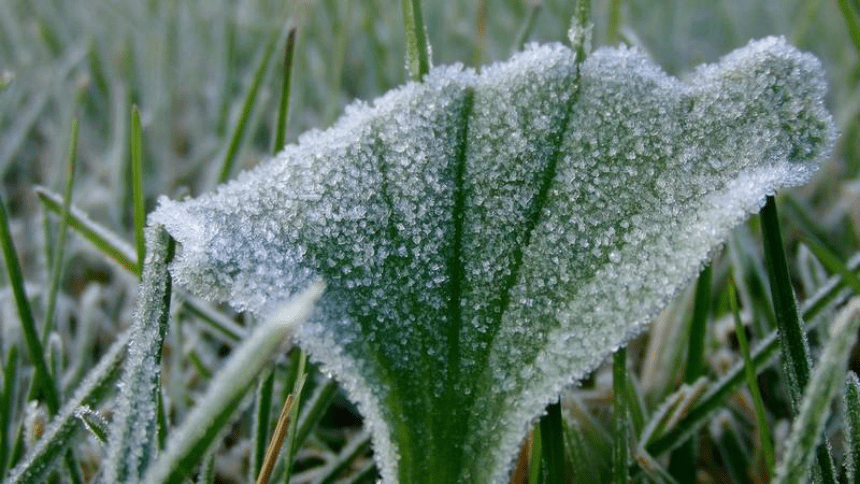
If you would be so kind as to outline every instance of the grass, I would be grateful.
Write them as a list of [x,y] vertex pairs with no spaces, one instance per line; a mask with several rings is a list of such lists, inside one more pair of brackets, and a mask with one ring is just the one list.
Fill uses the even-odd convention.
[[[787,454],[778,435],[758,436],[793,422],[817,359],[801,353],[807,337],[810,356],[827,352],[836,309],[859,290],[860,200],[856,192],[858,169],[858,9],[849,2],[704,2],[594,1],[589,12],[566,2],[475,2],[351,2],[306,2],[288,6],[260,0],[235,4],[225,1],[202,6],[169,2],[30,2],[0,1],[0,170],[2,174],[0,239],[4,256],[0,350],[3,378],[0,397],[0,471],[7,480],[14,466],[35,459],[13,482],[59,481],[78,474],[87,482],[108,466],[95,427],[117,404],[116,382],[133,313],[142,258],[143,214],[159,196],[199,195],[312,128],[321,127],[351,99],[371,99],[406,80],[419,78],[435,63],[503,60],[522,40],[565,41],[571,17],[587,15],[595,22],[593,45],[635,44],[674,74],[715,58],[754,37],[778,33],[823,59],[831,82],[828,102],[843,132],[832,158],[812,183],[790,194],[806,216],[771,209],[783,200],[773,198],[764,214],[741,228],[710,265],[709,291],[690,289],[657,318],[651,331],[631,342],[622,356],[594,371],[579,387],[566,390],[519,461],[529,483],[568,473],[575,482],[671,481],[670,453],[688,442],[694,472],[715,482],[768,482]],[[195,446],[176,456],[189,473],[210,476],[222,482],[253,482],[287,395],[296,399],[279,458],[271,468],[270,482],[373,482],[375,475],[367,433],[361,430],[360,414],[333,382],[311,364],[303,378],[304,357],[295,350],[271,359],[269,376],[223,399],[241,411],[213,413],[224,424],[204,440],[214,442],[211,459]],[[176,293],[170,332],[160,347],[165,438],[170,441],[207,390],[209,380],[252,329],[253,322],[228,310]],[[830,482],[844,482],[857,471],[857,378],[848,380],[845,407],[822,432],[835,449]],[[781,341],[801,349],[789,377],[782,370],[775,333],[794,312],[793,335]],[[774,247],[784,248],[785,269],[775,276],[766,260]],[[750,338],[749,357],[736,322],[729,288],[737,289],[738,315]],[[41,418],[57,422],[36,445],[31,422]],[[835,380],[845,382],[844,364],[860,369],[856,356],[838,361]],[[762,229],[780,234],[781,243],[756,235]],[[626,413],[615,416],[612,395],[625,392],[615,403]],[[72,378],[74,368],[86,368],[84,380]],[[825,407],[832,399],[832,388],[821,392]],[[634,441],[630,458],[618,446]],[[741,449],[751,458],[729,462]],[[78,415],[83,404],[95,412]]]

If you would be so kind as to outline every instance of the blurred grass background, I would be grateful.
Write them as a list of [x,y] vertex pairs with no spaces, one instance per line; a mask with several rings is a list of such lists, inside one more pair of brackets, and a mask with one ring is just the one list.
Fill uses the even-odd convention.
[[[144,194],[148,210],[159,196],[197,195],[214,187],[234,128],[267,43],[277,39],[277,48],[252,109],[238,153],[237,167],[249,169],[271,153],[286,28],[297,28],[287,143],[304,131],[328,126],[353,99],[369,100],[408,80],[401,2],[333,0],[281,2],[262,0],[183,2],[167,0],[0,0],[0,179],[37,321],[43,321],[57,224],[45,211],[32,190],[36,184],[61,193],[68,175],[67,151],[73,118],[80,122],[73,204],[127,241],[134,241],[129,115],[133,104],[139,106],[144,134]],[[629,0],[621,2],[620,39],[644,50],[671,74],[680,75],[702,62],[709,62],[755,38],[779,34],[823,60],[830,86],[827,102],[842,134],[833,155],[812,183],[779,198],[790,265],[799,300],[811,297],[831,274],[807,246],[814,239],[844,262],[860,251],[860,36],[856,28],[860,5],[850,0],[709,0],[663,1]],[[51,349],[58,354],[57,369],[67,393],[129,322],[138,281],[83,239],[73,234],[67,241]],[[424,3],[424,16],[434,64],[462,63],[473,67],[508,58],[531,10],[537,9],[528,41],[566,42],[574,1],[453,1]],[[753,344],[774,326],[756,219],[741,227],[713,264],[705,374],[715,378],[740,358],[727,298],[729,282],[736,284]],[[694,288],[690,289],[657,320],[653,329],[630,345],[630,373],[645,419],[682,383]],[[697,479],[703,482],[765,482],[749,397],[742,392],[729,399],[700,436]],[[592,462],[576,476],[578,481],[608,481],[611,462],[611,364],[563,398],[571,463]],[[193,317],[177,317],[165,350],[165,395],[171,421],[179,421],[231,345],[200,330]],[[345,468],[329,476],[344,479],[374,479],[359,418],[342,396],[338,396],[299,456],[297,482],[313,482],[349,443],[363,443]],[[247,411],[220,445],[216,469],[217,482],[242,482],[247,475],[251,415]],[[759,378],[776,442],[788,430],[788,396],[774,364]],[[0,355],[5,366],[12,346],[22,345],[17,313],[4,274],[0,291]],[[26,382],[33,376],[25,363],[10,401],[9,436],[40,412],[26,406]],[[608,45],[611,1],[593,1],[594,46]],[[78,458],[91,473],[100,459],[96,442],[89,439],[77,449]],[[839,453],[839,423],[828,427]],[[292,360],[284,358],[275,370],[286,375]],[[813,355],[826,336],[812,333]],[[326,389],[323,375],[315,374],[316,387]],[[291,387],[286,381],[275,388],[281,394]]]

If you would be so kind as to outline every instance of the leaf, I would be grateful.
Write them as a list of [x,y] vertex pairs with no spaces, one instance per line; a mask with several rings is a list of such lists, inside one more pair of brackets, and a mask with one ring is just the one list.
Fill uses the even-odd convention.
[[314,316],[297,331],[300,343],[336,377],[359,406],[373,435],[374,451],[384,482],[503,482],[529,424],[564,387],[587,373],[631,337],[690,279],[736,226],[778,188],[804,183],[827,156],[835,138],[833,123],[822,102],[825,86],[821,64],[775,37],[751,43],[714,64],[700,67],[683,82],[666,75],[636,49],[599,49],[578,67],[572,50],[558,44],[531,47],[506,62],[487,67],[479,74],[458,66],[433,68],[421,83],[408,83],[370,104],[356,103],[329,131],[308,133],[271,160],[211,193],[182,203],[163,199],[150,221],[164,226],[182,246],[171,270],[176,283],[209,298],[261,314],[320,276],[329,284]]

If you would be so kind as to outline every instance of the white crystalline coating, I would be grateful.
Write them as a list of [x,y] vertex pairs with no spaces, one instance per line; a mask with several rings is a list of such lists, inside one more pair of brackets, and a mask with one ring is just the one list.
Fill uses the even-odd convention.
[[262,312],[321,276],[329,286],[313,318],[300,329],[298,339],[341,382],[361,408],[374,435],[375,453],[385,482],[503,482],[526,428],[563,386],[579,378],[626,341],[689,280],[734,227],[779,188],[804,183],[828,154],[835,136],[832,120],[822,105],[825,88],[820,63],[775,37],[754,42],[680,81],[668,76],[635,49],[599,49],[578,67],[572,51],[560,45],[533,46],[504,63],[486,67],[480,75],[456,66],[433,69],[422,84],[409,83],[370,104],[356,104],[329,131],[309,133],[270,161],[210,194],[181,203],[163,199],[151,221],[164,226],[182,245],[172,269],[175,281],[202,296],[231,302],[236,308]]

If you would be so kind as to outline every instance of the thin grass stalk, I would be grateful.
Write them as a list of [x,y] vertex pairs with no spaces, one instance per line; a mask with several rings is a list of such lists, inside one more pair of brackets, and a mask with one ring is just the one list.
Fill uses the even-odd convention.
[[11,287],[13,292],[31,362],[35,368],[35,378],[39,383],[42,395],[51,415],[56,414],[59,408],[59,397],[56,384],[46,362],[42,343],[38,333],[26,291],[23,274],[21,270],[9,227],[9,223],[4,200],[0,195],[0,241]]
[[222,184],[232,177],[233,167],[247,127],[247,122],[256,101],[258,92],[270,62],[271,57],[275,49],[279,37],[279,33],[274,33],[265,48],[245,97],[240,114],[233,129],[217,180],[217,184]]
[[629,477],[628,469],[629,453],[629,430],[628,391],[627,387],[628,379],[626,364],[626,348],[621,348],[613,355],[613,396],[614,424],[613,471],[614,484],[627,484]]
[[422,13],[420,0],[402,0],[402,6],[404,18],[404,24],[407,44],[406,48],[407,56],[407,63],[411,76],[414,81],[421,81],[424,76],[429,72],[430,65],[428,51],[428,44],[425,35],[425,27]]
[[542,464],[543,460],[542,455],[542,444],[541,429],[539,425],[534,428],[531,438],[531,448],[529,464],[528,484],[542,484]]
[[566,472],[565,453],[563,431],[563,426],[560,403],[557,401],[547,406],[547,413],[540,420],[542,448],[542,463],[545,473],[544,482],[548,484],[560,484],[569,482]]
[[288,429],[292,420],[291,417],[293,414],[292,410],[294,406],[295,402],[293,395],[289,395],[285,401],[278,419],[271,441],[266,449],[257,474],[256,484],[268,484],[278,456],[281,450]]
[[542,6],[542,2],[534,2],[529,5],[528,12],[522,24],[518,30],[511,48],[511,52],[512,54],[520,51],[527,40],[532,33],[537,16],[540,11]]
[[853,371],[849,371],[845,383],[845,388],[843,396],[844,413],[846,426],[845,434],[847,443],[845,458],[846,482],[852,484],[860,484],[860,441],[860,381],[857,376]]
[[[780,342],[793,408],[798,411],[803,391],[809,380],[811,366],[808,345],[798,312],[792,287],[780,229],[775,199],[769,195],[761,212],[761,222],[765,255],[771,287],[773,301],[780,337]],[[824,484],[835,484],[836,480],[833,460],[829,450],[829,445],[825,442],[817,452],[818,465]]]
[[363,455],[370,449],[371,443],[371,437],[369,433],[365,431],[350,440],[338,454],[336,458],[332,461],[321,471],[319,481],[322,484],[327,484],[335,481],[339,474],[346,469],[359,457]]
[[860,278],[851,271],[846,264],[841,261],[839,257],[826,246],[817,240],[809,238],[805,241],[807,245],[816,257],[828,270],[841,276],[841,280],[852,289],[854,293],[860,295]]
[[621,10],[622,0],[610,0],[609,5],[609,16],[607,28],[607,43],[611,46],[616,45],[619,41],[620,37],[619,33],[621,20]]
[[57,237],[52,254],[50,275],[44,324],[42,330],[42,344],[46,344],[53,325],[54,315],[64,259],[64,253],[70,217],[70,210],[77,160],[77,146],[79,126],[78,118],[72,119],[68,156],[68,173],[64,193],[61,219]]
[[4,375],[3,386],[3,391],[0,395],[0,477],[5,475],[7,466],[10,462],[11,448],[9,447],[12,424],[13,407],[15,400],[13,397],[16,391],[18,362],[17,345],[11,345],[9,349],[3,370]]
[[770,427],[768,423],[760,390],[757,381],[755,369],[753,365],[745,330],[739,312],[736,293],[734,287],[730,285],[729,290],[729,299],[730,307],[734,317],[736,334],[743,359],[747,384],[753,399],[757,423],[764,460],[768,474],[768,478],[772,479],[775,462],[773,445],[769,431]]
[[849,36],[857,53],[860,53],[860,23],[858,23],[856,7],[852,7],[848,0],[836,0],[843,18],[845,21]]
[[849,354],[856,340],[858,327],[860,327],[860,298],[854,298],[840,312],[830,330],[830,337],[815,369],[814,375],[806,386],[797,416],[794,420],[782,462],[776,470],[774,484],[788,484],[799,483],[807,478],[814,457],[820,461],[823,436],[826,420],[830,412],[830,404],[842,385]]
[[285,46],[284,65],[282,73],[282,86],[278,112],[278,116],[275,131],[273,150],[273,154],[276,154],[285,147],[286,133],[291,94],[291,88],[293,61],[295,46],[296,28],[292,27],[288,32]]
[[253,476],[259,476],[266,456],[267,443],[269,439],[270,418],[271,412],[273,387],[274,385],[274,372],[270,370],[262,377],[257,386],[255,404],[254,437],[253,441],[254,445],[253,464],[252,468]]
[[294,396],[295,402],[291,410],[290,421],[286,439],[287,444],[282,461],[284,469],[284,483],[289,484],[295,453],[300,445],[297,442],[297,438],[299,407],[302,399],[304,387],[307,377],[307,355],[304,350],[299,350],[297,363],[295,377],[291,386],[291,395]]
[[131,124],[130,143],[132,174],[132,192],[134,212],[133,220],[137,257],[138,277],[142,268],[145,257],[145,247],[144,228],[146,220],[143,183],[143,143],[139,108],[134,104],[131,115]]
[[310,434],[312,429],[322,417],[335,394],[336,394],[338,387],[337,383],[331,379],[327,379],[314,393],[308,402],[298,421],[295,444],[299,448]]

